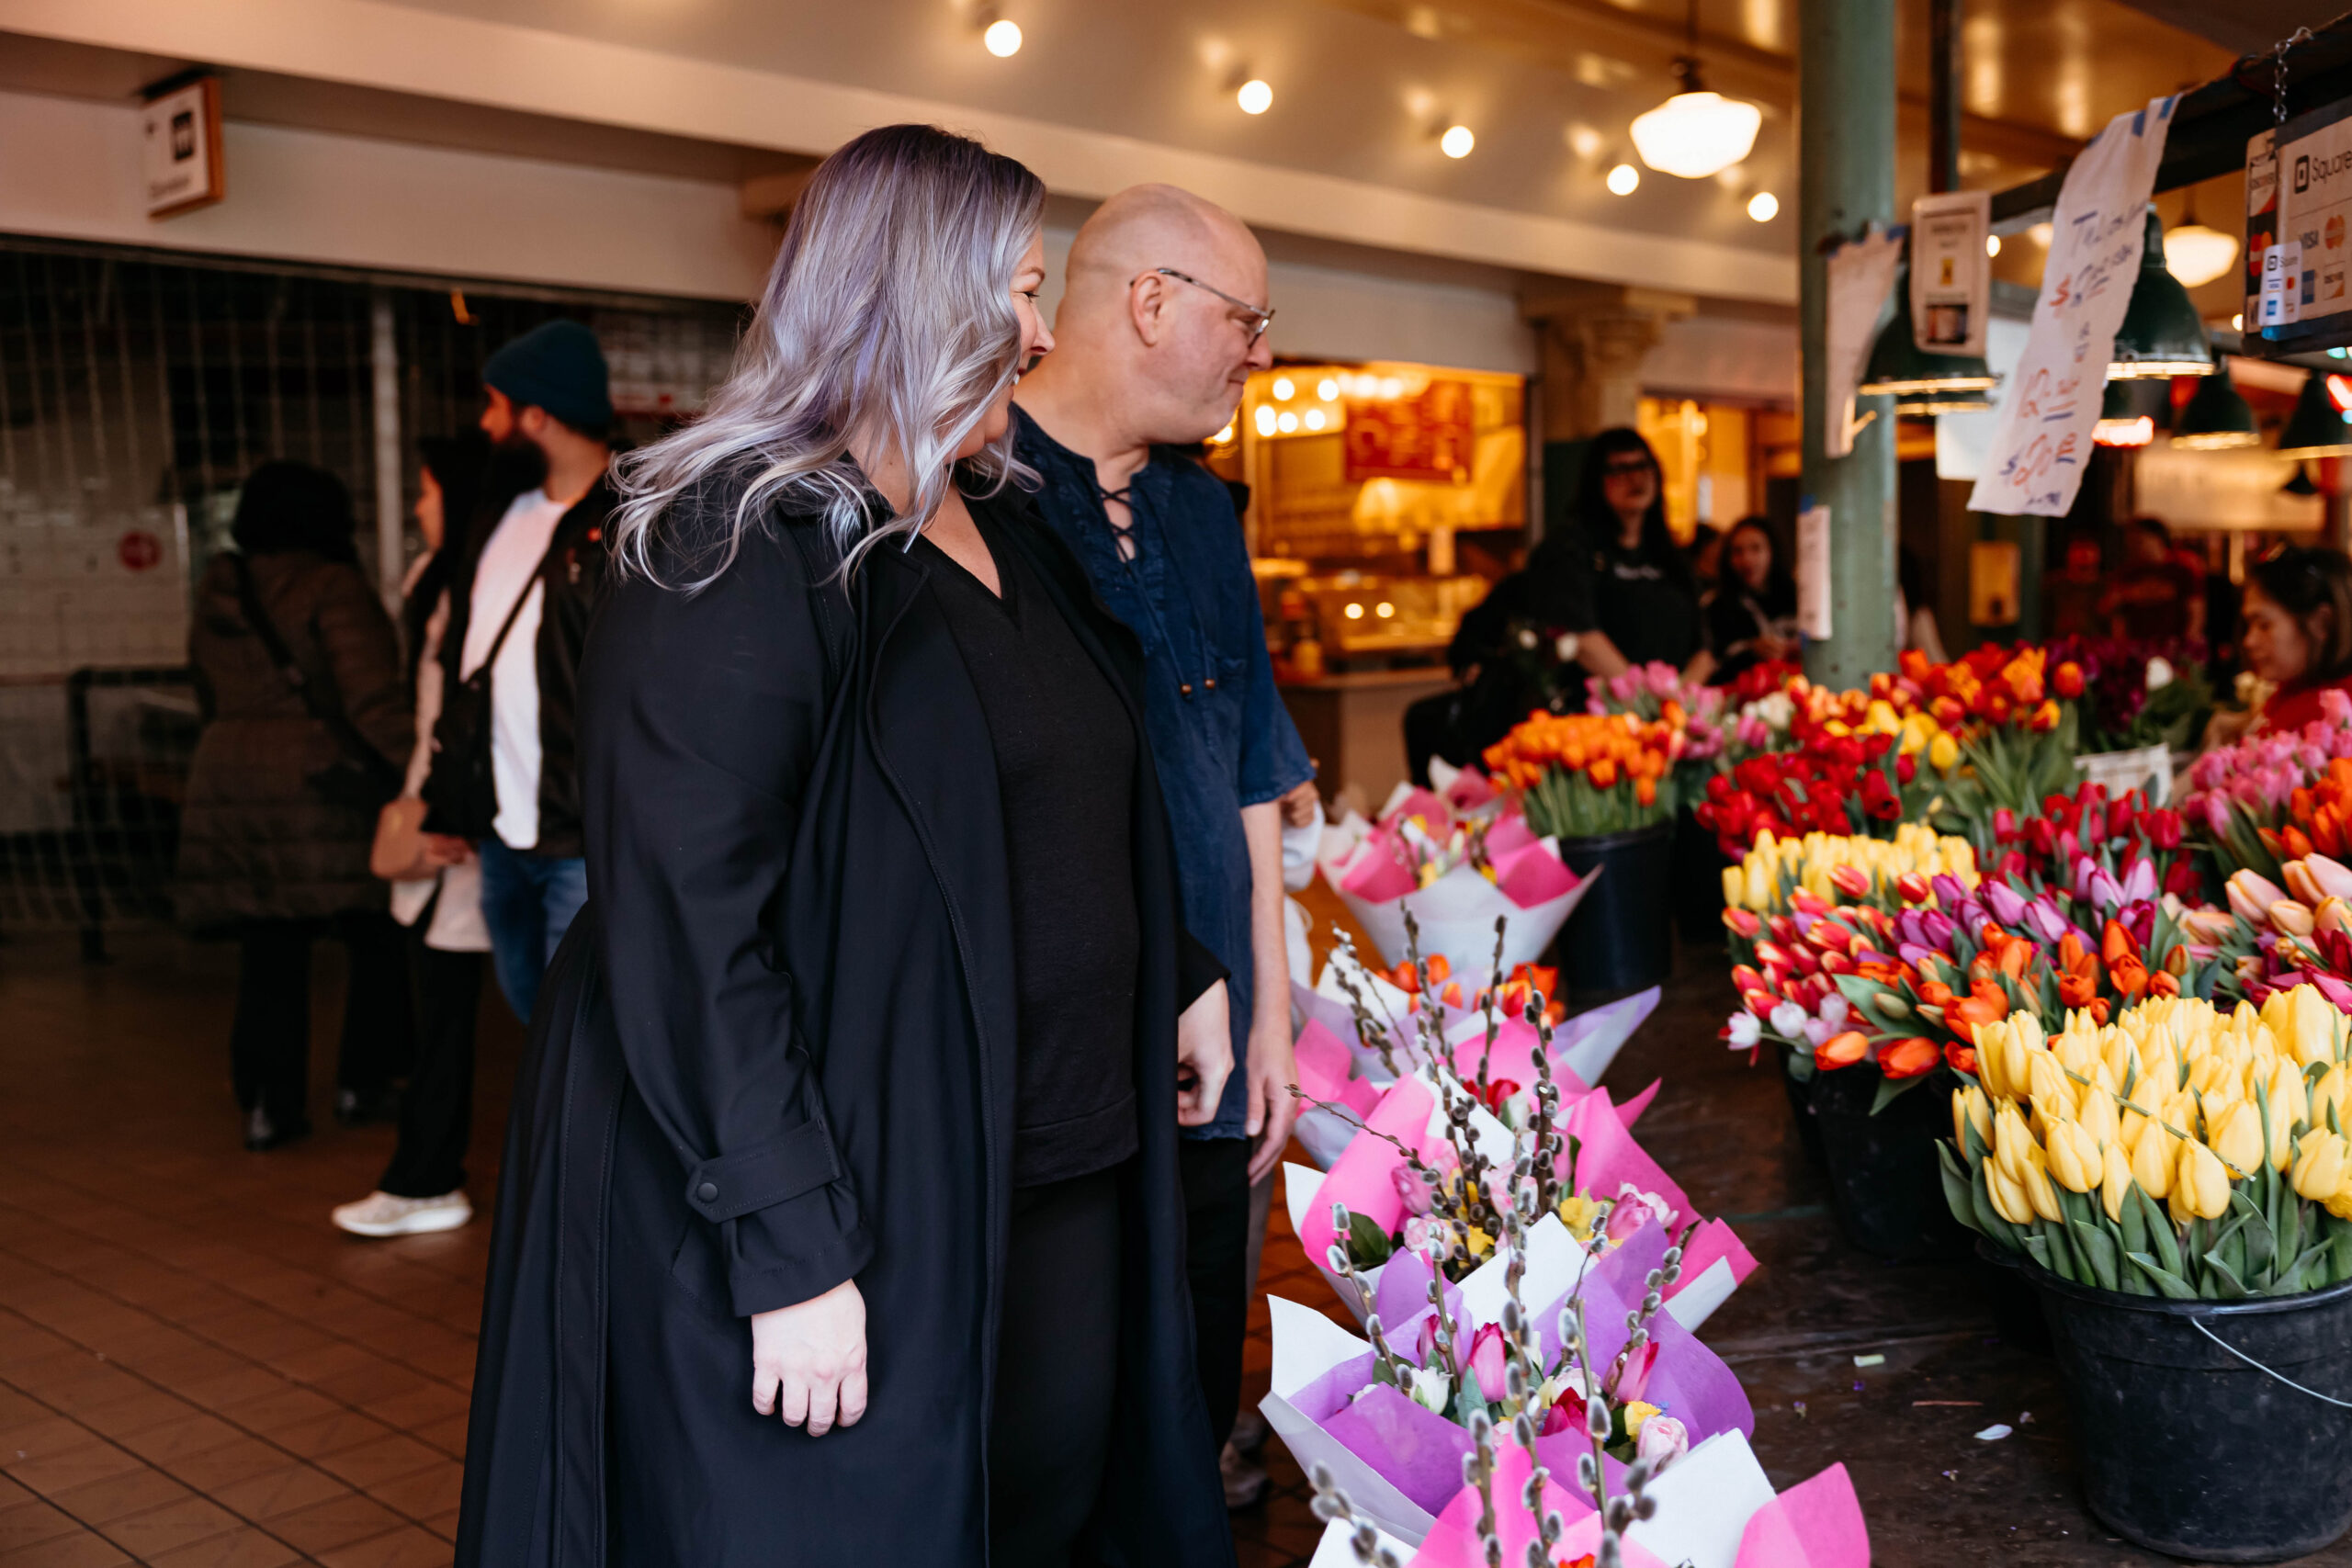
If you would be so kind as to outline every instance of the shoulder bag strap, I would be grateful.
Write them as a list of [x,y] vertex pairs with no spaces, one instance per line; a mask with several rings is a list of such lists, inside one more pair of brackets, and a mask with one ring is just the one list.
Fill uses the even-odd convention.
[[[541,585],[548,562],[551,559],[557,547],[553,538],[524,581],[482,660],[472,673],[462,678],[466,682],[487,682],[489,674],[529,598],[534,588]],[[459,660],[463,658],[462,642],[458,650]]]
[[247,558],[240,552],[231,554],[241,607],[247,621],[284,682],[296,695],[311,716],[323,726],[349,759],[379,781],[390,780],[396,795],[404,777],[356,728],[339,706],[323,698],[307,679],[271,618],[263,608]]

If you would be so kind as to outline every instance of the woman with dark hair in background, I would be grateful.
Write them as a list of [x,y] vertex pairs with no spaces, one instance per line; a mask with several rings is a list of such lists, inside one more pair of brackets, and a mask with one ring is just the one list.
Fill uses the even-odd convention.
[[248,1148],[266,1150],[307,1134],[310,948],[316,935],[331,930],[350,953],[335,1111],[347,1123],[389,1113],[412,1048],[411,1011],[401,937],[367,862],[377,809],[398,782],[391,758],[406,754],[412,732],[394,627],[356,562],[349,493],[333,475],[303,464],[264,463],[244,482],[232,530],[236,548],[213,557],[196,589],[189,651],[207,722],[192,762],[178,853],[178,911],[186,925],[236,935],[242,947],[231,1063]]
[[478,432],[420,440],[419,495],[413,513],[424,548],[407,574],[402,614],[415,706],[413,739],[401,796],[383,808],[369,864],[376,874],[390,881],[392,917],[407,929],[417,1022],[416,1062],[401,1100],[398,1145],[374,1192],[332,1210],[331,1222],[350,1234],[380,1237],[457,1228],[471,1219],[463,1167],[470,1138],[477,1021],[485,955],[492,945],[481,905],[480,863],[467,840],[424,830],[423,785],[430,770],[446,669],[440,654],[456,586],[472,532],[485,515],[494,519],[531,479],[520,472],[494,473],[491,443]]
[[1692,569],[1666,525],[1661,469],[1648,443],[1631,427],[1616,427],[1600,432],[1587,452],[1569,527],[1544,539],[1529,558],[1527,592],[1530,614],[1565,634],[1558,640],[1559,658],[1594,676],[1610,677],[1634,664],[1661,660],[1702,680],[1713,665],[1704,649],[1704,630]]
[[1766,518],[1751,515],[1736,523],[1723,539],[1721,553],[1723,568],[1720,582],[1706,602],[1708,638],[1714,663],[1710,683],[1727,684],[1757,663],[1794,659],[1801,647],[1796,626],[1797,600],[1795,584]]
[[2352,690],[2352,560],[2336,549],[2288,547],[2250,567],[2244,586],[2241,644],[2245,667],[2276,687],[2252,727],[2262,731],[2291,731],[2323,716],[2321,694],[2329,690]]

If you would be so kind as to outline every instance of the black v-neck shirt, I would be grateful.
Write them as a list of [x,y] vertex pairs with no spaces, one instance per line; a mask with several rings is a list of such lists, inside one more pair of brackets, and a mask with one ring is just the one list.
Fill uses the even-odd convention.
[[977,694],[993,743],[1008,854],[1019,1032],[1013,1177],[1019,1187],[1089,1175],[1126,1159],[1138,1146],[1133,1056],[1139,933],[1130,844],[1137,742],[1132,718],[1108,678],[1080,643],[1024,556],[1007,540],[982,503],[969,509],[996,564],[1001,599],[926,537],[917,547]]

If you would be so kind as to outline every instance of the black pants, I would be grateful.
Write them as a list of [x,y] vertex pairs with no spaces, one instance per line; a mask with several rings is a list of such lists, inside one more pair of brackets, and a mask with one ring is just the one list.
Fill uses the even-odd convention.
[[1103,1172],[1014,1190],[989,1445],[991,1561],[1023,1568],[1064,1568],[1098,1498],[1110,1435],[1116,1382],[1121,1247],[1117,1168]]
[[[401,1097],[398,1144],[379,1185],[381,1190],[400,1197],[432,1197],[456,1190],[466,1184],[464,1162],[470,1140],[476,1053],[476,1029],[486,955],[478,952],[448,952],[427,947],[420,936],[411,935],[410,954],[417,1029],[415,1064]],[[417,920],[417,931],[428,923],[429,915]]]
[[1221,1450],[1238,1413],[1251,1280],[1247,1278],[1250,1200],[1248,1167],[1251,1145],[1247,1138],[1185,1139],[1180,1142],[1180,1172],[1187,1213],[1187,1269],[1195,1329],[1197,1373],[1208,1412],[1213,1445]]
[[261,1108],[281,1125],[300,1121],[306,1111],[310,1037],[311,948],[315,937],[331,932],[347,946],[348,970],[337,1076],[340,1087],[365,1093],[379,1091],[407,1071],[413,1049],[403,933],[387,914],[350,912],[325,922],[278,919],[252,922],[241,932],[238,996],[231,1045],[233,1085],[241,1109]]

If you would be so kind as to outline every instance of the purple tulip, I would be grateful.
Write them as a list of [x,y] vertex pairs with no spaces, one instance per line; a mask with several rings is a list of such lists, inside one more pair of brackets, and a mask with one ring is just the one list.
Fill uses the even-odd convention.
[[2046,896],[2037,897],[2025,907],[2024,912],[2030,923],[2030,929],[2044,944],[2055,943],[2069,931],[2074,929]]
[[2153,941],[2154,921],[2158,906],[2152,901],[2141,901],[2126,908],[2117,918],[2143,953]]
[[2004,882],[1994,881],[1982,884],[1985,903],[1996,921],[2005,928],[2015,928],[2024,917],[2027,907],[2025,899]]
[[1922,927],[1926,944],[1941,952],[1949,952],[1956,929],[1954,919],[1940,910],[1932,910],[1922,914]]
[[2092,879],[2099,871],[2098,864],[2087,856],[2077,856],[2074,863],[2074,874],[2072,888],[2074,895],[2078,899],[2091,897]]
[[1940,950],[1931,948],[1924,944],[1905,942],[1899,945],[1897,954],[1900,961],[1917,969],[1928,957],[1939,955]]
[[1918,909],[1905,909],[1895,921],[1899,941],[1909,945],[1919,945],[1925,942],[1925,922]]
[[1931,879],[1931,889],[1939,907],[1945,909],[1951,909],[1969,899],[1968,890],[1950,873],[1939,873]]

